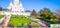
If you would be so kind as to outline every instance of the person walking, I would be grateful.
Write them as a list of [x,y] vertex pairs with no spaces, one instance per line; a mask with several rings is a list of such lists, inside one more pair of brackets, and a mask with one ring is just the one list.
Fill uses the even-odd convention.
[[31,22],[28,23],[28,28],[29,28],[33,27],[31,26]]

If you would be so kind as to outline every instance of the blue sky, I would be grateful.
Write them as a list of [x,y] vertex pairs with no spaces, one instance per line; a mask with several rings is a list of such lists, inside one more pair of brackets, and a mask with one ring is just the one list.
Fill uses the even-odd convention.
[[[60,8],[60,0],[21,0],[19,1],[23,4],[24,10],[31,10],[31,12],[34,8],[37,12],[40,10],[44,8],[50,8],[51,11],[55,11],[56,8]],[[4,8],[7,8],[9,5],[11,0],[0,0],[0,6]]]

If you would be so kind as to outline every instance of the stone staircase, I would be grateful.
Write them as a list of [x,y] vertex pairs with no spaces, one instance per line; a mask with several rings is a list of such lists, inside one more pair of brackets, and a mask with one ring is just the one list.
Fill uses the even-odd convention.
[[1,19],[0,20],[0,26],[7,26],[8,23],[10,19],[11,15],[7,15],[5,16]]

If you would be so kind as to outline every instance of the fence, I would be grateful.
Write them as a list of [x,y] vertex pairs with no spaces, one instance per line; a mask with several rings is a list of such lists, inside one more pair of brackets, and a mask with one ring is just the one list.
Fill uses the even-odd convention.
[[[7,27],[0,27],[1,28],[30,28],[28,26],[21,27],[23,26],[17,27],[9,27],[5,26]],[[45,27],[41,27],[33,26],[31,28],[43,28]],[[49,26],[48,28],[50,28]]]
[[47,25],[46,27],[40,26],[32,26],[30,21],[27,25],[28,26],[24,26],[23,22],[22,25],[23,26],[16,26],[16,27],[13,25],[12,24],[8,26],[2,26],[4,27],[1,26],[0,28],[47,28]]

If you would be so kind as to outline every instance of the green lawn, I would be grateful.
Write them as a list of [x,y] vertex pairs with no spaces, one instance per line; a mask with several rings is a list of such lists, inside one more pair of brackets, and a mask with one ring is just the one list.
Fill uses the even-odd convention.
[[23,16],[16,15],[12,15],[12,16],[8,24],[8,26],[12,25],[17,26],[22,26],[22,22],[24,25],[25,26],[27,26],[28,22],[31,22],[31,25],[34,26],[38,26],[38,24],[30,19]]
[[4,15],[0,15],[0,20],[3,16],[4,18]]

